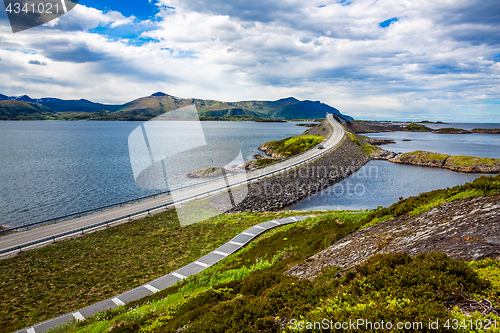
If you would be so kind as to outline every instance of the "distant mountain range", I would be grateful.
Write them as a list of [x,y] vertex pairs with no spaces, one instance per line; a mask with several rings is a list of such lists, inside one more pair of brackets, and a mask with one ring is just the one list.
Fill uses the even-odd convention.
[[275,101],[257,101],[225,102],[210,100],[178,98],[164,93],[159,92],[150,96],[139,98],[123,105],[113,105],[96,103],[85,99],[75,100],[64,100],[56,98],[49,98],[33,99],[26,95],[15,97],[0,94],[0,120],[35,120],[66,119],[77,120],[82,119],[105,120],[147,120],[176,109],[194,104],[201,118],[225,119],[240,118],[258,118],[282,120],[297,119],[309,119],[324,118],[326,113],[332,113],[341,120],[353,120],[352,117],[341,114],[337,109],[318,101],[300,101],[292,97],[282,99]]

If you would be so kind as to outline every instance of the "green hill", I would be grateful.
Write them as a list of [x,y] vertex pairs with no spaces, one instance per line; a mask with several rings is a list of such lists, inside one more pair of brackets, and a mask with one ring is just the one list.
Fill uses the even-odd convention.
[[[149,96],[139,98],[122,105],[111,105],[96,103],[85,99],[75,100],[65,100],[54,98],[33,99],[26,95],[15,97],[11,97],[0,94],[0,101],[6,102],[3,111],[3,119],[26,119],[26,114],[30,115],[31,119],[53,119],[53,113],[59,115],[58,119],[90,119],[113,120],[147,120],[168,112],[190,105],[195,105],[200,117],[217,118],[258,118],[284,120],[289,119],[311,119],[324,118],[326,112],[334,114],[341,120],[353,120],[348,116],[342,115],[337,109],[317,101],[300,101],[292,97],[282,99],[275,101],[251,101],[227,102],[190,98],[184,99],[159,92]],[[11,102],[23,103],[25,111],[21,111],[20,106]]]
[[40,104],[31,103],[31,102],[18,101],[2,100],[0,103],[0,120],[41,120],[54,119],[58,116],[56,112]]

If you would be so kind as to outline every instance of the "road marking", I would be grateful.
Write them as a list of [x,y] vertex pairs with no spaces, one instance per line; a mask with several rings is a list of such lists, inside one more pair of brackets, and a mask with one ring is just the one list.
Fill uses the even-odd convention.
[[216,250],[212,252],[215,254],[217,254],[222,256],[227,257],[229,254],[219,251]]
[[78,311],[74,313],[73,314],[74,318],[78,321],[85,321],[85,319],[82,314]]
[[259,228],[265,230],[267,230],[267,228],[257,225],[256,225],[253,227]]
[[36,333],[34,329],[35,328],[28,328],[27,331],[27,333]]
[[145,288],[154,293],[156,293],[160,291],[160,290],[148,284],[144,285]]
[[282,224],[274,220],[271,221],[268,222],[279,224],[277,225],[281,225]]
[[125,303],[116,297],[111,300],[118,306],[126,305],[125,304]]
[[291,220],[295,222],[297,222],[297,219],[294,217],[290,217]]
[[210,265],[197,261],[196,261],[193,263],[203,267],[208,268],[209,266]]
[[240,233],[243,235],[245,235],[255,237],[256,235],[250,233],[244,232]]
[[239,246],[243,246],[245,244],[242,243],[231,241],[228,243]]
[[182,280],[186,279],[186,277],[178,273],[174,272],[171,273],[171,274],[176,277]]

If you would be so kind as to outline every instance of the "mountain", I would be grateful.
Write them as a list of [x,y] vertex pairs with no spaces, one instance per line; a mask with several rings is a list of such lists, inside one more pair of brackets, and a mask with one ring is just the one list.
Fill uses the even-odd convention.
[[57,119],[57,113],[54,111],[42,105],[34,103],[23,101],[0,100],[0,120],[40,120]]
[[[353,119],[351,117],[341,114],[337,109],[317,101],[300,101],[292,97],[282,99],[275,101],[256,101],[224,102],[212,100],[206,100],[191,98],[185,99],[159,92],[146,97],[142,97],[122,105],[112,105],[96,103],[85,99],[73,100],[65,100],[54,98],[33,99],[26,95],[10,97],[0,94],[0,101],[7,101],[25,103],[21,118],[29,110],[33,111],[30,116],[34,117],[36,113],[33,109],[37,104],[40,111],[37,117],[42,120],[46,113],[56,113],[59,119],[91,119],[114,120],[147,120],[176,109],[195,104],[200,117],[220,118],[239,117],[248,118],[287,119],[309,119],[324,118],[326,112],[333,113],[340,121]],[[5,103],[3,119],[16,119],[20,107]],[[13,109],[8,112],[8,105],[12,105]]]
[[175,97],[164,93],[159,92],[150,96],[137,99],[124,105],[116,114],[126,117],[155,117],[163,113],[182,107],[194,104],[197,108],[200,117],[257,117],[275,119],[309,119],[324,118],[326,112],[333,113],[343,120],[353,120],[353,118],[342,114],[337,109],[317,101],[300,101],[292,97],[282,99],[275,101],[256,101],[224,102],[212,100],[192,99],[184,99]]

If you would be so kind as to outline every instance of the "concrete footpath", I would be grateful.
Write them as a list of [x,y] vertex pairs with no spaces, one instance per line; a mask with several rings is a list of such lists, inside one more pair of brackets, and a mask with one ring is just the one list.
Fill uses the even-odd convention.
[[113,309],[117,307],[163,290],[188,277],[198,273],[222,260],[231,254],[235,253],[259,235],[278,226],[285,225],[304,220],[309,217],[314,217],[317,215],[307,215],[303,216],[299,216],[267,221],[254,226],[242,232],[228,242],[194,262],[191,263],[177,270],[159,278],[147,284],[143,285],[117,296],[79,310],[18,331],[15,333],[35,333],[44,332],[59,325],[70,323],[73,320],[82,321],[108,309]]

